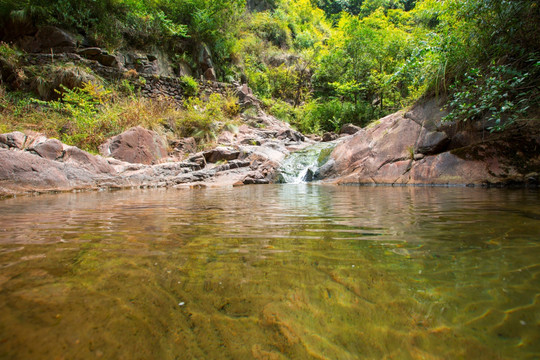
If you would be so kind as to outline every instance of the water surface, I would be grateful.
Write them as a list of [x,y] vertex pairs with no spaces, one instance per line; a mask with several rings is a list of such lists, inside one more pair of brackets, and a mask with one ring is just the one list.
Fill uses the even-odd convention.
[[48,195],[0,200],[0,359],[484,359],[538,359],[540,355],[540,192],[527,190],[441,188],[339,187],[301,184],[253,186],[227,189],[149,190]]

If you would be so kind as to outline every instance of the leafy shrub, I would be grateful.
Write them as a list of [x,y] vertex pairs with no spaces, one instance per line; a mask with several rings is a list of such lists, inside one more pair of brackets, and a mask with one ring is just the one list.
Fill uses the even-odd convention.
[[198,95],[199,91],[199,85],[197,81],[192,77],[187,75],[181,77],[181,84],[184,91],[184,95],[188,97],[194,96]]
[[[530,93],[524,91],[529,80],[530,74],[521,72],[504,65],[492,65],[485,70],[474,68],[465,74],[463,80],[457,81],[450,87],[451,95],[447,107],[451,111],[443,120],[468,121],[474,121],[483,120],[487,122],[491,131],[500,131],[514,122],[520,117],[525,115],[534,99],[530,99]],[[535,66],[540,68],[540,61]]]

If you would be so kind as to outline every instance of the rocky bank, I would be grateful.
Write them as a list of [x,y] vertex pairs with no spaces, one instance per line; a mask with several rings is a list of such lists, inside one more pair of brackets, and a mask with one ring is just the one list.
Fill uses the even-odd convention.
[[[0,135],[0,196],[56,191],[116,189],[140,187],[197,187],[270,183],[276,181],[278,169],[286,155],[315,143],[279,120],[260,111],[256,116],[247,120],[235,133],[226,131],[220,134],[215,148],[198,152],[194,138],[168,140],[156,133],[139,127],[133,128],[109,140],[101,146],[101,155],[93,155],[40,134],[15,132]],[[455,124],[443,122],[439,104],[433,100],[419,104],[408,111],[402,111],[383,118],[363,129],[351,129],[343,132],[328,161],[313,174],[313,179],[335,184],[442,185],[502,186],[515,185],[538,186],[540,167],[540,129],[535,121],[516,124],[503,133],[490,133],[484,124]]]
[[435,185],[452,185],[499,186],[518,185],[537,186],[540,172],[540,128],[537,121],[515,124],[502,133],[491,133],[488,128],[491,124],[477,123],[458,124],[441,121],[445,114],[439,101],[432,99],[418,104],[408,111],[401,111],[383,118],[342,141],[333,151],[328,162],[318,170],[315,176],[327,182],[342,184]]
[[101,149],[103,156],[91,154],[75,147],[66,145],[55,139],[49,139],[40,134],[16,132],[0,135],[0,196],[57,191],[115,189],[141,187],[189,187],[258,184],[271,183],[274,179],[278,166],[286,155],[292,151],[311,145],[311,141],[282,122],[273,117],[260,112],[257,116],[249,120],[251,125],[243,124],[236,133],[226,132],[222,133],[215,148],[197,153],[195,141],[191,138],[174,140],[169,143],[157,133],[138,127],[129,130],[109,140]]

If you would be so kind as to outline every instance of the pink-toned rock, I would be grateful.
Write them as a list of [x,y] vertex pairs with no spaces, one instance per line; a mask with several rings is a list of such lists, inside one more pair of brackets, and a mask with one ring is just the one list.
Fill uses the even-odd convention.
[[361,172],[365,178],[373,178],[384,165],[400,161],[410,160],[412,152],[421,130],[421,128],[416,122],[402,117],[401,112],[388,116],[378,121],[376,125],[358,132],[349,139],[339,144],[332,153],[332,156],[335,161],[334,170],[334,174],[347,175],[353,172]]
[[[357,183],[362,184],[449,184],[478,185],[520,183],[531,183],[527,174],[540,172],[540,129],[534,122],[526,126],[517,126],[501,134],[488,137],[458,149],[447,151],[452,141],[445,132],[437,131],[434,127],[439,120],[438,115],[434,119],[414,119],[399,112],[381,119],[372,126],[361,130],[350,138],[345,140],[335,148],[328,163],[319,170],[318,178],[330,179],[339,184]],[[419,124],[429,122],[434,130],[429,130]],[[430,114],[434,111],[428,111],[416,110],[414,114]]]
[[219,135],[217,140],[218,144],[226,145],[230,145],[234,143],[235,142],[235,138],[234,134],[228,131],[224,131]]
[[[28,190],[35,191],[52,189],[61,190],[70,188],[70,183],[63,169],[63,165],[57,162],[51,161],[30,153],[22,151],[12,151],[0,149],[0,193],[6,193],[23,191]],[[3,190],[8,188],[10,191]]]
[[153,164],[158,163],[160,159],[167,157],[167,148],[166,143],[160,135],[152,131],[139,127],[129,129],[125,132],[110,139],[105,143],[100,146],[100,151],[103,156],[110,156],[116,159],[132,163]]
[[104,159],[98,156],[95,156],[74,146],[64,146],[64,153],[63,157],[59,160],[65,163],[73,165],[79,168],[84,169],[93,173],[98,174],[112,174],[116,172],[112,166]]
[[59,140],[55,139],[49,139],[38,143],[28,148],[29,151],[33,151],[37,154],[43,158],[51,160],[55,160],[62,157],[64,148],[63,144]]
[[33,148],[40,143],[47,141],[48,139],[46,136],[40,133],[35,132],[31,131],[27,131],[29,132],[26,132],[26,140],[24,146],[25,149],[31,149]]
[[194,138],[192,137],[189,137],[185,138],[177,139],[170,141],[170,146],[175,150],[179,152],[181,152],[185,154],[189,153],[193,153],[197,152],[197,144]]
[[17,131],[9,133],[1,134],[0,135],[0,144],[3,144],[7,146],[7,147],[21,149],[23,148],[26,140],[26,136],[24,133]]
[[210,150],[204,152],[203,155],[207,163],[214,163],[225,160],[226,161],[234,160],[238,158],[241,152],[233,148],[223,147],[217,147],[217,148]]

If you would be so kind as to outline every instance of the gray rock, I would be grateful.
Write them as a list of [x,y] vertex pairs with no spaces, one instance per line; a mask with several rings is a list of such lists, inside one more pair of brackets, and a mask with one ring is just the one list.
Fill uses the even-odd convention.
[[351,124],[346,124],[344,125],[343,125],[340,131],[340,134],[345,134],[352,135],[356,133],[360,130],[361,130],[361,127]]
[[197,59],[200,67],[203,73],[208,69],[210,68],[214,68],[213,64],[212,59],[211,53],[209,47],[205,44],[203,43],[199,45],[198,57]]
[[418,143],[416,147],[415,152],[420,153],[426,155],[431,155],[440,153],[446,150],[450,142],[450,140],[446,134],[446,133],[437,131],[429,132],[424,129],[421,134]]
[[330,159],[328,161],[319,168],[317,169],[313,175],[313,179],[315,180],[319,180],[327,178],[332,174],[334,165],[336,160]]
[[193,76],[192,70],[191,69],[188,64],[182,61],[180,61],[177,65],[178,71],[177,69],[177,74],[179,77],[186,76]]
[[277,138],[281,140],[286,139],[290,140],[294,142],[301,142],[305,141],[305,137],[300,133],[291,129],[287,129],[282,131],[277,135]]

